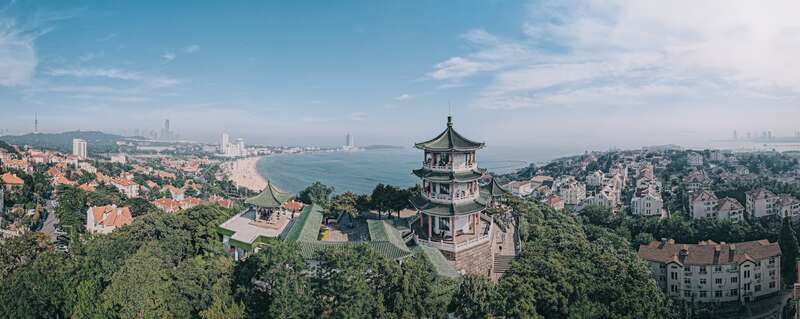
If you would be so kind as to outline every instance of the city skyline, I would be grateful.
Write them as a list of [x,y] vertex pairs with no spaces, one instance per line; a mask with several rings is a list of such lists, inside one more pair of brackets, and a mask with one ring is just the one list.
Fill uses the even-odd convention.
[[[417,127],[438,128],[451,108],[456,123],[469,129],[464,134],[485,136],[490,145],[557,143],[593,148],[669,143],[728,138],[734,129],[740,132],[772,131],[775,136],[791,136],[798,129],[792,120],[800,115],[797,105],[800,78],[791,57],[796,56],[799,24],[792,16],[798,4],[781,1],[759,4],[712,1],[699,5],[688,1],[662,4],[623,1],[603,3],[589,1],[463,2],[456,6],[439,2],[391,3],[352,2],[329,8],[302,1],[291,6],[271,4],[221,4],[186,7],[176,4],[159,4],[159,10],[152,10],[153,3],[112,4],[89,1],[45,4],[23,1],[0,3],[0,102],[2,109],[1,128],[15,134],[31,132],[36,121],[41,132],[96,130],[112,133],[159,130],[166,118],[182,138],[212,142],[222,130],[256,143],[338,145],[342,133],[358,135],[363,144],[409,144],[425,135]],[[148,25],[131,21],[147,14]],[[172,18],[186,10],[186,20]]]

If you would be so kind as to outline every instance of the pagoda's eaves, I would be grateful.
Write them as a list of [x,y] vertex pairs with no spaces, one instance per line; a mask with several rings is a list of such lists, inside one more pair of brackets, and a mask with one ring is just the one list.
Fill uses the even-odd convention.
[[483,148],[486,143],[473,141],[464,137],[454,130],[451,117],[448,117],[448,124],[445,130],[434,138],[424,142],[416,143],[415,148],[433,151],[472,151]]

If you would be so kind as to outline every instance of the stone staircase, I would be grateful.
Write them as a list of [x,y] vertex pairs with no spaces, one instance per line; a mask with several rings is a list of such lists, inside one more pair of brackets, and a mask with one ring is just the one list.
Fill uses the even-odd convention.
[[493,272],[497,274],[502,274],[509,270],[511,266],[512,261],[513,261],[518,257],[511,255],[500,255],[496,254],[494,258],[494,263]]

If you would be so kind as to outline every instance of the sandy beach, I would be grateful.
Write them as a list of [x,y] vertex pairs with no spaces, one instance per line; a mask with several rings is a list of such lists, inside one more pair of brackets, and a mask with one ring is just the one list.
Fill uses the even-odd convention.
[[257,162],[263,157],[260,156],[256,157],[250,157],[236,160],[231,162],[227,162],[223,164],[223,169],[230,180],[239,187],[244,187],[256,191],[262,191],[266,186],[266,179],[259,174],[256,167]]

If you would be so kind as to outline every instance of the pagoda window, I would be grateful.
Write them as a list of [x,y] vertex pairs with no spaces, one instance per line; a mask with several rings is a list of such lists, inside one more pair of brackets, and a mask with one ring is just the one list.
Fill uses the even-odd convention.
[[439,184],[439,192],[442,194],[446,194],[444,195],[450,194],[450,185],[446,184]]

